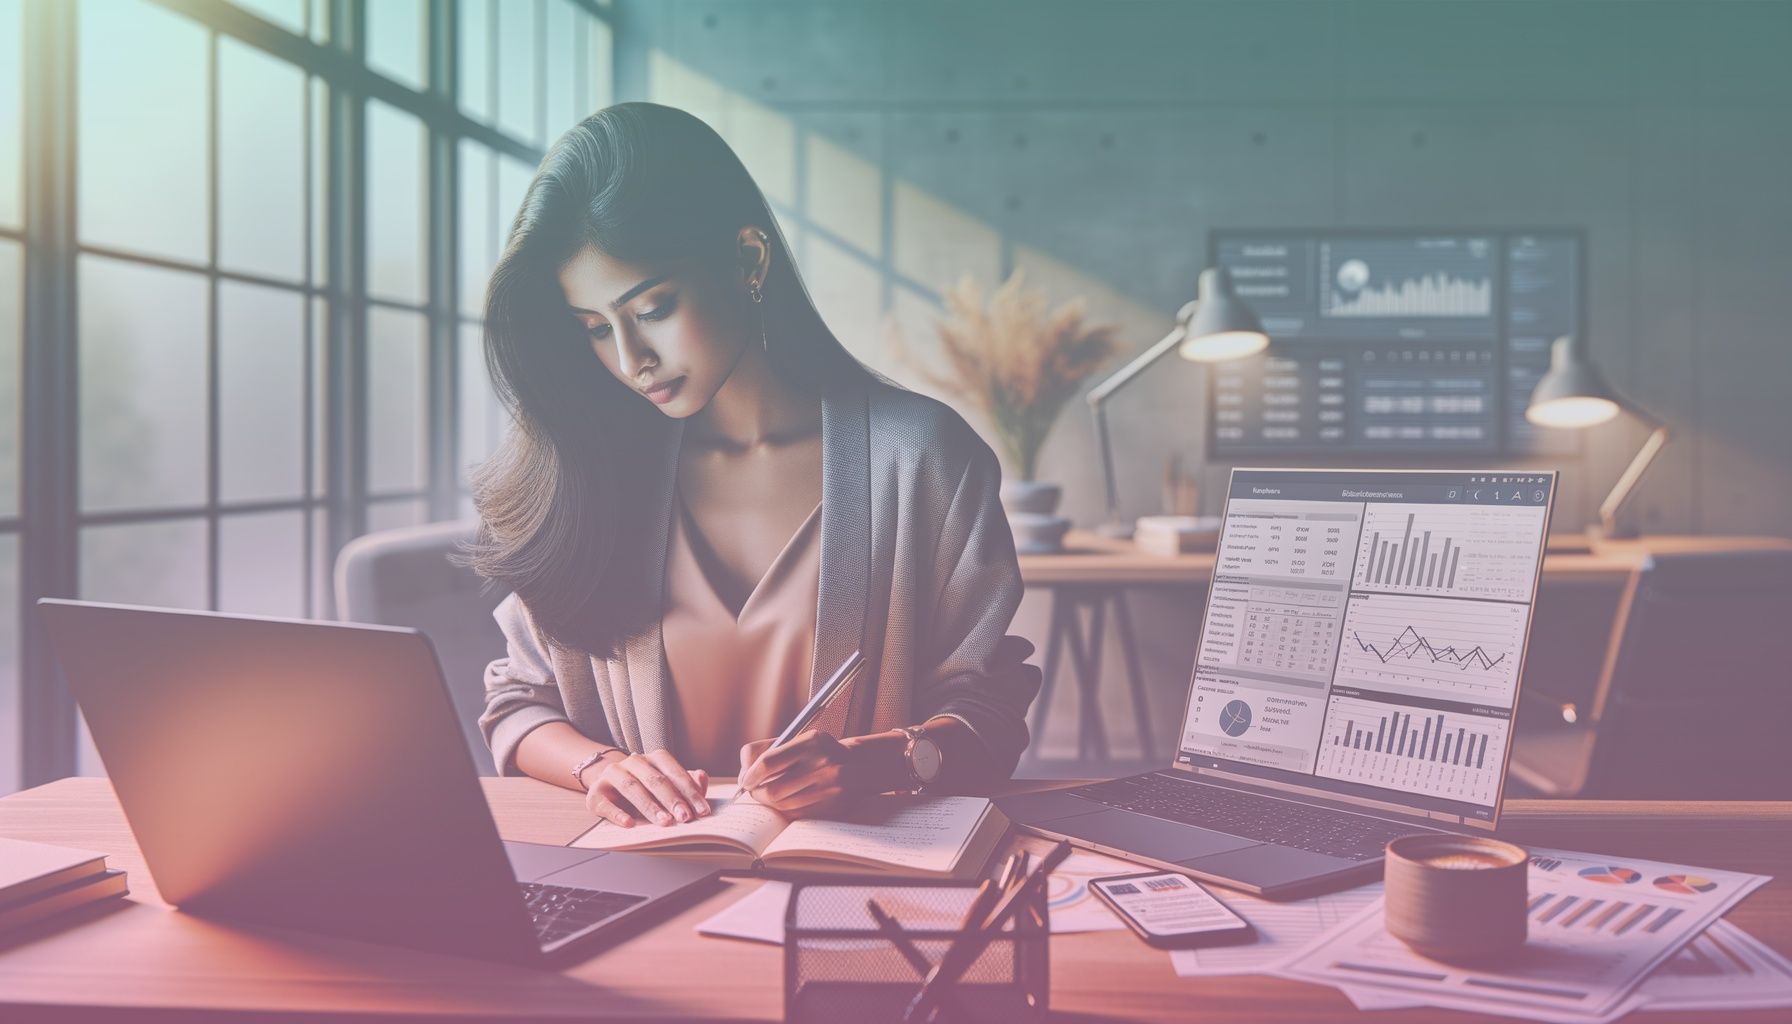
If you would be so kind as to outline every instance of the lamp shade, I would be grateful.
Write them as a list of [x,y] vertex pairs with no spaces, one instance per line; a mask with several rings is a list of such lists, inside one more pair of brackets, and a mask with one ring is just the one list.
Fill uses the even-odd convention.
[[1550,368],[1533,390],[1526,412],[1526,419],[1535,426],[1580,428],[1601,424],[1617,416],[1624,404],[1586,355],[1584,345],[1571,335],[1555,339],[1552,347]]
[[1178,348],[1183,359],[1200,362],[1215,362],[1249,356],[1266,348],[1269,340],[1256,313],[1235,294],[1230,274],[1223,266],[1204,269],[1198,280],[1197,300],[1184,307],[1184,340]]

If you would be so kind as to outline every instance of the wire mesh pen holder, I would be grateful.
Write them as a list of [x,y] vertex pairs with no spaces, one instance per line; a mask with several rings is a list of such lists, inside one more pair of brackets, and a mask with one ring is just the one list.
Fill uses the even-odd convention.
[[[959,935],[957,928],[980,883],[880,879],[850,882],[794,882],[786,911],[784,1002],[786,1022],[873,1024],[899,1021],[927,975]],[[1019,908],[1007,926],[993,936],[942,1001],[937,1024],[1044,1020],[1048,1004],[1049,922],[1045,890]],[[866,906],[874,898],[900,928],[900,935],[885,931]]]

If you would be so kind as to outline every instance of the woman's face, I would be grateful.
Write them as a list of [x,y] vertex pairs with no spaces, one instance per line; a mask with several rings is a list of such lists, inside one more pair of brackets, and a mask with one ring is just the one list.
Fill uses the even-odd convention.
[[619,261],[589,246],[563,265],[557,276],[571,315],[583,330],[593,350],[610,373],[670,417],[683,419],[705,408],[730,375],[749,344],[759,345],[759,325],[745,286],[746,276],[726,270],[687,269],[674,271],[641,267]]

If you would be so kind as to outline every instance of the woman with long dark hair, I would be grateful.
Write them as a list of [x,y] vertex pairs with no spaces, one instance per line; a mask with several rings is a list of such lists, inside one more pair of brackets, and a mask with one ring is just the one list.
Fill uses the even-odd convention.
[[[671,107],[629,102],[594,113],[555,142],[532,180],[486,294],[487,366],[515,424],[505,447],[478,471],[474,496],[483,524],[469,563],[512,594],[496,610],[508,651],[488,667],[482,727],[500,769],[584,791],[591,811],[620,825],[688,820],[711,811],[703,796],[708,775],[736,773],[758,801],[791,816],[822,815],[881,791],[966,791],[1009,776],[1028,740],[1024,714],[1040,682],[1029,641],[1006,633],[1022,593],[1014,545],[997,500],[1000,472],[992,450],[947,405],[896,386],[859,363],[827,329],[806,293],[763,196],[728,145],[703,121]],[[773,737],[855,648],[867,666],[807,733],[768,752]]]

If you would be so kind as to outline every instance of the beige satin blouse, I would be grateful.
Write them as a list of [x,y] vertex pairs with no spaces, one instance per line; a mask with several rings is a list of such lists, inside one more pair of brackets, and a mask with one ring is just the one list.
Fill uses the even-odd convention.
[[713,777],[738,774],[740,746],[752,740],[773,737],[797,714],[807,698],[815,633],[820,563],[820,503],[789,539],[737,613],[723,602],[695,550],[701,543],[682,501],[675,497],[668,551],[662,628],[675,705],[684,739],[685,767],[707,769]]

